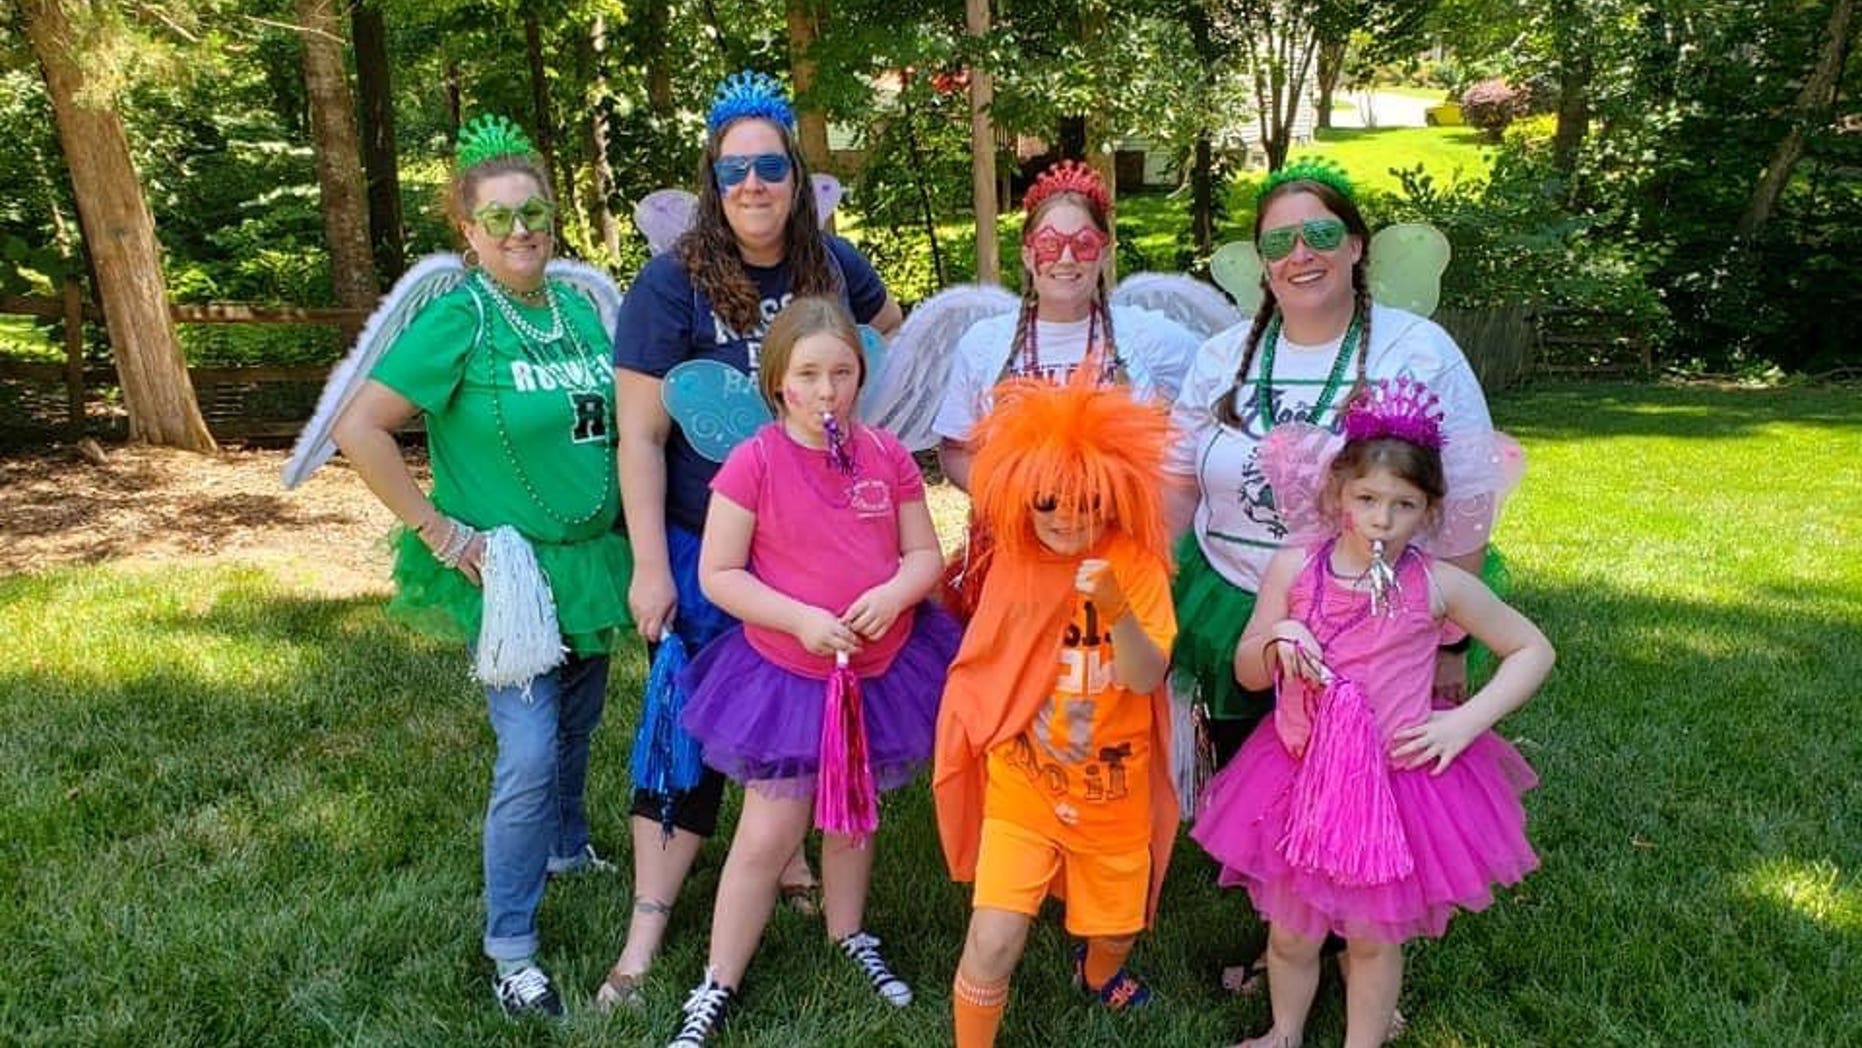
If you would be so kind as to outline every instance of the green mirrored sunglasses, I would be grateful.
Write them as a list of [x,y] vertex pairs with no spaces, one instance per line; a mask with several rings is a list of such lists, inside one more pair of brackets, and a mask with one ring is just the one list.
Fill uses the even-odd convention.
[[503,238],[511,235],[519,222],[527,232],[549,234],[552,230],[551,224],[555,209],[553,204],[540,196],[532,196],[517,208],[494,202],[485,204],[473,212],[473,218],[494,238]]
[[1297,241],[1303,239],[1309,248],[1317,252],[1328,252],[1338,249],[1347,234],[1345,222],[1335,218],[1320,218],[1293,225],[1264,230],[1258,238],[1257,247],[1262,257],[1269,261],[1277,261],[1291,254]]

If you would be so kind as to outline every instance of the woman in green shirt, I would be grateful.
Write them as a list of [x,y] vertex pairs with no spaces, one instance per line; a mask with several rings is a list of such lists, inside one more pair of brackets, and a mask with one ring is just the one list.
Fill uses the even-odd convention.
[[[613,375],[607,364],[607,334],[590,302],[560,281],[548,279],[554,205],[528,140],[509,122],[488,118],[464,130],[447,208],[466,241],[468,276],[424,307],[386,352],[336,426],[335,440],[374,493],[407,527],[397,535],[393,612],[430,631],[476,644],[485,610],[481,578],[491,529],[508,526],[528,545],[553,598],[566,660],[523,684],[485,688],[497,745],[483,844],[486,914],[483,949],[496,965],[495,995],[507,1013],[561,1014],[561,1002],[536,960],[538,907],[548,875],[605,865],[590,847],[583,798],[591,733],[603,712],[611,642],[631,622],[625,601],[632,560],[624,539],[613,530],[621,508],[616,479]],[[424,416],[434,479],[430,495],[418,488],[393,435],[417,415]]]

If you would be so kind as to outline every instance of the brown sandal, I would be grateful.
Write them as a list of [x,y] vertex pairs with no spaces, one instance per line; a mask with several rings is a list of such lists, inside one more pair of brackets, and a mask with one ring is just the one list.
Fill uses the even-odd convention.
[[813,918],[821,915],[820,883],[812,880],[807,882],[779,885],[780,900],[791,910],[802,917]]
[[633,1011],[643,1010],[647,1003],[643,985],[644,975],[620,972],[618,964],[607,972],[595,997],[595,1007],[601,1014],[610,1014],[618,1008]]

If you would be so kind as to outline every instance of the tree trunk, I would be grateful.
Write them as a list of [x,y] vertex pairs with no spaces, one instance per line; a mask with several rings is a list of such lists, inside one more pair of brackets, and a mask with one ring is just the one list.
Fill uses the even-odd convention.
[[1337,86],[1342,74],[1347,45],[1347,39],[1321,41],[1318,51],[1317,84],[1318,93],[1316,119],[1316,128],[1328,130],[1332,128],[1332,106]]
[[[537,3],[524,5],[525,41],[530,83],[535,143],[542,159],[545,180],[552,189],[557,186],[555,147],[546,69],[543,53],[542,27]],[[563,217],[560,209],[555,218],[555,233],[560,244]]]
[[445,109],[448,119],[448,139],[456,143],[462,126],[463,114],[463,75],[457,59],[448,58],[443,69],[443,87],[445,102]]
[[1559,78],[1559,100],[1552,149],[1554,168],[1567,177],[1575,170],[1577,159],[1590,122],[1589,88],[1593,66],[1590,53],[1572,55],[1572,61],[1564,65]]
[[927,235],[932,258],[937,287],[941,289],[948,285],[937,228],[936,217],[928,185],[928,174],[922,152],[918,143],[910,95],[911,87],[909,70],[902,70],[900,74],[901,86],[900,100],[901,114],[914,180],[920,199],[922,217]]
[[1808,128],[1828,120],[1835,104],[1853,21],[1855,0],[1834,0],[1818,64],[1800,91],[1787,131],[1752,196],[1736,228],[1740,237],[1748,238],[1759,232],[1769,219],[1795,168],[1805,154]]
[[595,65],[593,103],[589,117],[591,164],[593,190],[590,211],[610,264],[618,262],[620,255],[620,232],[611,205],[615,190],[613,171],[608,155],[609,139],[609,123],[612,106],[612,98],[607,79],[607,33],[605,16],[597,15],[591,31],[591,43]]
[[1196,140],[1191,177],[1192,191],[1192,232],[1198,255],[1205,259],[1213,253],[1213,209],[1212,144],[1210,131],[1206,127],[1199,130]]
[[[790,59],[795,91],[798,101],[803,100],[814,85],[817,69],[816,63],[807,56],[819,35],[820,24],[826,20],[825,0],[787,0],[786,9]],[[810,102],[804,108],[798,107],[797,117],[799,145],[805,162],[812,171],[832,172],[825,113],[817,104]]]
[[362,0],[351,7],[351,28],[356,57],[358,86],[361,98],[360,121],[363,160],[366,168],[370,231],[374,257],[381,276],[392,283],[405,271],[404,234],[398,177],[390,66],[387,52],[385,22],[377,0]]
[[[989,108],[993,100],[993,75],[981,67],[972,65],[970,73],[973,208],[976,226],[976,280],[982,283],[995,284],[1000,281],[1000,256],[997,228],[998,212],[996,158],[993,129]],[[990,0],[966,0],[966,28],[970,36],[980,37],[988,33],[991,22]]]
[[[1116,155],[1105,115],[1110,109],[1108,105],[1098,104],[1084,117],[1085,133],[1084,155],[1088,164],[1100,177],[1107,189],[1109,203],[1116,205],[1117,198]],[[1089,61],[1103,63],[1108,12],[1106,5],[1095,3],[1085,5],[1081,38]],[[1108,280],[1117,282],[1118,238],[1115,226],[1105,266]]]
[[1201,67],[1197,101],[1197,130],[1189,178],[1192,194],[1191,226],[1196,252],[1203,259],[1213,253],[1213,160],[1212,125],[1215,119],[1213,101],[1218,65],[1217,49],[1213,36],[1208,6],[1201,0],[1192,0],[1185,9],[1194,54]]
[[297,0],[297,11],[304,48],[304,72],[320,192],[320,211],[329,248],[331,280],[338,303],[345,307],[366,309],[374,307],[380,292],[369,241],[368,207],[352,99],[344,62],[342,29],[337,17],[335,0]]
[[122,122],[114,108],[97,108],[79,101],[95,90],[84,70],[64,0],[20,0],[28,38],[41,65],[71,180],[83,235],[96,266],[96,289],[102,304],[127,411],[132,439],[207,453],[217,448],[198,407],[169,312],[153,220],[132,162]]
[[640,6],[644,6],[643,55],[646,72],[647,95],[650,109],[657,118],[668,119],[674,116],[674,100],[667,43],[669,20],[668,4],[664,0],[640,0]]

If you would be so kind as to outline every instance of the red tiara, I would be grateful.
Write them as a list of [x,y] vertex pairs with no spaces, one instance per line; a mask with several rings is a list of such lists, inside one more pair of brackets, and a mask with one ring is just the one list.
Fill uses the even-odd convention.
[[1073,160],[1062,160],[1051,166],[1039,176],[1023,198],[1024,213],[1031,216],[1044,201],[1057,194],[1072,193],[1085,197],[1103,216],[1111,212],[1111,197],[1105,183],[1091,167]]

